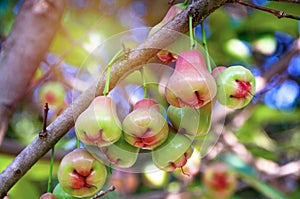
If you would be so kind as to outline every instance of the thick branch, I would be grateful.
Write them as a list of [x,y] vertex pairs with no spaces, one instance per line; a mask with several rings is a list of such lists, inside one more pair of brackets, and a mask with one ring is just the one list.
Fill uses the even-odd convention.
[[[104,88],[106,77],[104,74],[97,84],[88,89],[81,95],[51,124],[47,127],[48,136],[42,139],[38,137],[19,154],[14,160],[0,175],[0,198],[5,196],[9,189],[50,149],[54,146],[57,141],[74,125],[74,121],[78,116],[82,112],[86,109],[95,96],[101,94]],[[194,26],[202,22],[207,16],[226,2],[226,0],[202,0],[200,1],[196,1],[166,25],[164,29],[158,31],[151,37],[127,55],[115,63],[112,67],[111,74],[110,89],[114,87],[118,82],[121,79],[134,70],[138,69],[158,52],[161,48],[170,44],[176,40],[177,36],[174,36],[174,31],[184,33],[188,31],[188,17],[193,15],[194,21]]]
[[36,70],[48,49],[59,25],[61,16],[63,15],[65,1],[43,0],[26,0],[23,4],[16,19],[15,23],[10,34],[1,46],[2,50],[0,54],[0,119],[0,145],[1,143],[12,115],[18,103],[26,93],[27,88]]

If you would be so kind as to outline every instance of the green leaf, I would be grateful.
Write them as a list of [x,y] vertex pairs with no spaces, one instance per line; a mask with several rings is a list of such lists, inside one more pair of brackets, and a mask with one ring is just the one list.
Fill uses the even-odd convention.
[[270,151],[260,147],[252,146],[254,147],[250,146],[252,147],[247,147],[247,148],[251,153],[252,154],[256,157],[263,158],[268,160],[277,161],[279,160],[278,154],[273,151]]
[[36,186],[31,182],[27,179],[25,178],[23,178],[17,182],[12,188],[9,192],[10,199],[15,199],[28,198],[32,199],[39,198],[40,196],[40,192]]
[[12,156],[4,155],[1,154],[0,157],[0,163],[1,161],[0,168],[0,172],[1,172],[11,163],[13,159]]
[[[50,161],[40,160],[33,166],[25,176],[31,179],[31,180],[35,180],[39,181],[46,180],[48,179],[50,166]],[[52,177],[53,179],[56,178],[58,168],[59,164],[57,161],[53,166],[53,172]]]
[[281,112],[280,110],[273,109],[265,105],[261,105],[256,108],[252,115],[253,119],[254,120],[259,123],[263,123],[272,121],[273,123],[280,122],[288,122],[297,120],[299,118],[300,112],[299,110],[295,110],[294,112],[288,113]]
[[254,188],[256,189],[266,196],[273,199],[291,199],[286,195],[284,194],[272,187],[267,184],[266,183],[259,180],[257,171],[249,165],[236,155],[232,154],[226,154],[222,159],[235,171],[241,176],[241,178]]

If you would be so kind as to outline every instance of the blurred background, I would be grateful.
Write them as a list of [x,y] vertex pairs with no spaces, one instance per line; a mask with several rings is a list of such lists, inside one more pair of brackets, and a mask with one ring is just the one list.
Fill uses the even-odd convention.
[[[186,168],[190,176],[184,175],[180,172],[168,173],[160,171],[154,172],[136,173],[113,170],[108,178],[106,186],[115,185],[119,187],[116,192],[111,193],[102,198],[170,198],[175,199],[204,198],[203,193],[209,189],[203,173],[210,169],[214,172],[223,171],[234,176],[232,181],[223,176],[219,178],[216,186],[227,187],[229,198],[238,199],[290,198],[300,199],[300,111],[299,94],[300,72],[300,52],[295,50],[295,41],[299,43],[300,21],[285,18],[279,19],[271,14],[238,5],[228,4],[211,14],[204,22],[210,56],[216,66],[243,65],[252,71],[257,80],[257,91],[251,104],[242,110],[235,111],[227,109],[219,116],[225,125],[221,135],[213,137],[212,146],[207,147],[205,152],[196,149]],[[43,105],[40,94],[54,88],[59,99],[50,104],[49,123],[66,107],[98,76],[111,57],[106,50],[97,47],[113,35],[121,33],[120,39],[126,48],[132,48],[146,39],[150,29],[162,20],[170,7],[168,0],[69,0],[58,31],[45,58],[35,75],[25,99],[19,106],[13,117],[3,143],[0,147],[0,172],[4,169],[22,149],[34,139],[42,128],[43,118]],[[37,198],[46,191],[50,157],[48,153],[10,190],[10,199],[29,198]],[[0,43],[8,36],[23,0],[0,0]],[[75,147],[75,134],[73,129],[56,145],[53,187],[57,182],[56,173],[59,162],[63,156]],[[121,102],[130,89],[135,91],[136,98],[140,97],[139,85],[133,76],[125,81],[131,85],[117,87],[115,91],[118,97],[119,114],[124,117],[130,109],[130,104]],[[300,16],[300,4],[260,0],[249,0],[255,5],[264,6]],[[162,97],[157,88],[149,88],[152,97],[156,97],[161,104],[166,105],[166,101]],[[195,36],[201,46],[202,39],[201,25],[195,27]],[[145,172],[155,166],[150,162],[144,165]],[[153,81],[157,81],[155,71],[148,76]],[[283,65],[275,64],[283,59]],[[292,53],[291,59],[284,55]]]

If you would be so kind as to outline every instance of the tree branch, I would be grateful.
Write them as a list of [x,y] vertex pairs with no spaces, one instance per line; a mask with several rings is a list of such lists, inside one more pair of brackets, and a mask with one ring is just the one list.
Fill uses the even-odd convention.
[[21,101],[37,68],[42,60],[49,47],[59,25],[64,9],[65,0],[61,1],[47,0],[28,0],[23,3],[10,34],[4,42],[2,43],[0,55],[0,110],[0,145],[5,134],[9,122],[19,101]]
[[249,3],[250,2],[245,2],[241,0],[237,0],[233,2],[249,7],[266,12],[270,13],[274,15],[280,19],[281,18],[288,18],[298,20],[300,20],[300,16],[295,16],[290,14],[286,14],[285,12],[272,9],[264,7]]
[[[96,95],[100,95],[103,91],[107,74],[102,75],[99,80],[99,81],[92,86],[83,93],[53,122],[47,128],[48,133],[47,137],[42,139],[38,137],[21,152],[14,160],[0,175],[0,198],[5,196],[10,188],[48,151],[52,148],[55,144],[74,124],[74,120],[85,110]],[[187,9],[183,11],[176,17],[144,42],[135,49],[131,51],[124,57],[114,63],[111,70],[110,90],[121,80],[121,79],[134,70],[138,69],[158,52],[159,50],[175,41],[179,35],[174,35],[174,31],[184,33],[188,31],[188,17],[192,16],[194,20],[194,26],[200,23],[210,14],[215,10],[223,5],[227,0],[199,0],[190,5]]]

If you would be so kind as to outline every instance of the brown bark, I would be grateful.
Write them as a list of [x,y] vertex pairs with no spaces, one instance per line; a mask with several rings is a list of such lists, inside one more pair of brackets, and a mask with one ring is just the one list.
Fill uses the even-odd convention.
[[43,59],[59,26],[61,17],[63,13],[65,5],[65,0],[56,1],[54,0],[25,0],[21,7],[11,32],[2,44],[2,50],[0,53],[0,144],[1,144],[9,122],[18,104],[26,94],[27,88],[39,64]]

